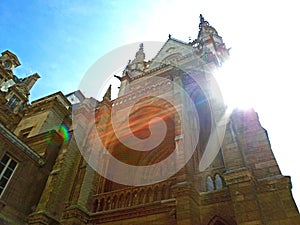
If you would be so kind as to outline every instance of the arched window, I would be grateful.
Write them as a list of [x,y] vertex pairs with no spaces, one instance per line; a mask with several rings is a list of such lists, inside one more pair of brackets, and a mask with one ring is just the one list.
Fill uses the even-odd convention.
[[208,176],[207,179],[207,191],[211,191],[215,189],[214,187],[214,183],[212,178],[210,177],[212,176]]
[[218,174],[216,174],[215,177],[215,186],[217,190],[219,190],[223,188],[223,181],[220,175]]

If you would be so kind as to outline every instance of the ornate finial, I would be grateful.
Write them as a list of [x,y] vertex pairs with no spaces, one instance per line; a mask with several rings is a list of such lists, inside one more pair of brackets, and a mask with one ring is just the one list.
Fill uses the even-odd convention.
[[206,21],[205,20],[202,14],[200,14],[199,19],[200,17],[199,29],[200,29],[204,26],[208,25],[210,24]]
[[139,47],[139,50],[143,50],[143,43],[141,43]]
[[143,43],[142,42],[139,46],[139,50],[137,52],[134,61],[133,59],[133,63],[138,62],[143,62],[145,58],[144,47]]
[[203,15],[201,13],[199,17],[200,18],[200,22],[203,23],[205,21]]
[[171,34],[169,34],[168,36],[169,40],[171,38]]

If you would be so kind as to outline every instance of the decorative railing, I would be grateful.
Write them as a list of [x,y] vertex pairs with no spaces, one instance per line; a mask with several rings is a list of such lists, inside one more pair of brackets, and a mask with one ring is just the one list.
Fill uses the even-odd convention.
[[132,187],[114,191],[98,194],[94,196],[93,203],[93,212],[105,211],[110,210],[124,208],[141,205],[158,201],[169,199],[171,198],[171,186],[173,185],[172,180],[168,180],[154,185],[143,186],[139,187]]

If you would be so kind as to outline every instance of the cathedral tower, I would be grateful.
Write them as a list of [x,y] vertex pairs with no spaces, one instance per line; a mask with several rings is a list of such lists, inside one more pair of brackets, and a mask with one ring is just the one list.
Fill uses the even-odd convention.
[[[85,216],[90,224],[199,224],[203,225],[262,224],[300,224],[298,211],[291,194],[290,178],[282,175],[272,152],[266,131],[261,127],[256,113],[253,109],[228,111],[213,75],[214,71],[224,63],[229,56],[229,52],[217,31],[200,15],[199,33],[196,39],[189,44],[170,37],[151,61],[146,62],[143,43],[139,47],[134,60],[130,61],[123,72],[118,99],[110,100],[109,92],[96,108],[95,115],[97,135],[93,134],[86,140],[84,150],[87,154],[86,161],[98,159],[101,172],[99,177],[93,175],[93,188],[86,200],[91,202],[85,205],[91,213]],[[95,147],[94,139],[101,139],[103,146],[99,148]],[[97,149],[97,154],[93,156],[92,149]],[[72,216],[67,220],[71,224]]]

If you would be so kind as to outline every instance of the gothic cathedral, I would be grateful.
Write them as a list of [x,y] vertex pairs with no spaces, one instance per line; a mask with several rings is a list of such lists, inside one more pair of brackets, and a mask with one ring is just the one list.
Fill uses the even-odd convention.
[[8,50],[3,52],[0,58],[0,224],[10,225],[83,225],[118,224],[122,225],[143,224],[163,225],[167,224],[192,225],[300,225],[300,216],[291,192],[291,178],[282,175],[271,149],[266,130],[261,126],[256,112],[252,109],[245,110],[235,109],[230,111],[224,102],[217,83],[214,78],[214,71],[219,70],[229,57],[229,51],[218,32],[200,15],[199,33],[196,39],[187,43],[176,39],[170,36],[151,61],[145,61],[144,44],[140,45],[133,60],[129,61],[121,75],[114,75],[121,82],[117,99],[111,99],[111,85],[101,101],[85,97],[80,90],[64,95],[61,91],[28,103],[30,91],[40,76],[36,73],[24,78],[18,78],[12,70],[20,64],[18,57]]

